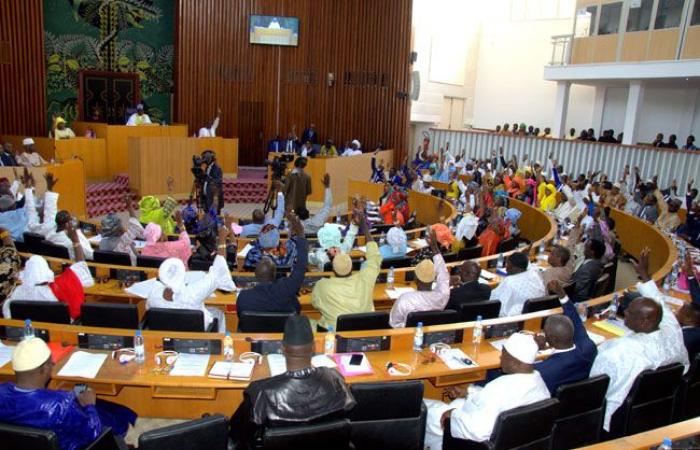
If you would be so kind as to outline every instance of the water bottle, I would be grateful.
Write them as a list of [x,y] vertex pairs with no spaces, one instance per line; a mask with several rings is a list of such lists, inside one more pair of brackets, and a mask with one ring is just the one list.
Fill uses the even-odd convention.
[[394,267],[390,267],[389,271],[387,275],[387,285],[388,289],[394,289],[394,283],[395,279],[394,272]]
[[232,362],[234,361],[235,352],[234,350],[233,339],[231,335],[230,331],[226,331],[223,346],[224,346],[223,351],[225,361]]
[[424,334],[423,331],[423,323],[418,321],[415,331],[413,342],[413,348],[414,352],[421,352],[422,350]]
[[539,249],[539,255],[544,255],[546,250],[546,245],[544,240],[540,242]]
[[326,334],[324,340],[324,354],[328,356],[332,356],[335,352],[335,335],[333,326],[329,326]]
[[614,294],[613,295],[612,300],[610,306],[610,317],[614,319],[617,315],[618,310],[619,306],[619,301],[618,294],[616,293]]
[[497,261],[497,269],[503,269],[504,267],[504,258],[503,253],[499,253]]
[[476,346],[480,345],[482,340],[483,332],[482,315],[477,315],[476,322],[473,328],[472,343]]
[[662,284],[662,289],[664,293],[668,294],[670,290],[670,286],[671,280],[672,275],[667,275],[664,279],[663,286]]
[[31,319],[26,319],[25,322],[23,334],[23,339],[30,339],[34,337],[35,337],[34,329],[32,324]]
[[335,222],[336,224],[340,224],[341,222],[341,216],[339,208],[336,208],[336,217]]
[[672,440],[669,438],[664,438],[661,445],[657,447],[657,450],[672,450]]
[[379,243],[380,246],[384,244],[385,242],[386,241],[384,232],[382,232],[380,236]]
[[136,364],[143,364],[145,361],[145,356],[144,339],[140,329],[136,331],[134,340],[135,360]]

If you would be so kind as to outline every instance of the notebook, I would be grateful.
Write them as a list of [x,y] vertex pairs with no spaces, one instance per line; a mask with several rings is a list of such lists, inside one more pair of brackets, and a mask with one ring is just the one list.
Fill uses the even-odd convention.
[[217,361],[212,367],[209,372],[208,377],[218,379],[243,380],[243,381],[250,380],[255,364],[247,363],[221,361]]
[[620,321],[604,320],[593,322],[593,326],[594,326],[614,335],[620,337],[629,334],[629,331]]
[[92,379],[96,378],[97,374],[102,366],[108,355],[104,353],[90,353],[82,351],[75,351],[58,373],[58,376],[63,377],[78,377]]

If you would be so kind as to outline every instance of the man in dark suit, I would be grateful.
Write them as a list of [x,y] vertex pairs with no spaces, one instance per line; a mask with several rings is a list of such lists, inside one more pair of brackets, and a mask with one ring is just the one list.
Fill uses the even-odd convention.
[[682,327],[684,343],[688,352],[689,360],[692,362],[695,357],[700,351],[700,287],[697,280],[694,275],[694,267],[691,256],[687,252],[685,262],[685,271],[688,276],[688,283],[692,302],[683,305],[676,314],[677,319]]
[[603,267],[602,257],[604,256],[606,250],[603,242],[596,239],[590,239],[586,241],[584,249],[584,261],[574,272],[572,276],[572,282],[574,286],[572,301],[576,303],[590,299],[592,295],[596,282],[602,273]]
[[315,129],[315,124],[311,123],[308,128],[304,130],[302,135],[301,142],[305,143],[310,141],[314,146],[318,144],[318,135]]
[[459,277],[462,284],[450,290],[450,297],[445,309],[450,309],[459,310],[460,305],[464,303],[475,302],[489,300],[491,289],[488,285],[479,283],[480,267],[476,262],[468,260],[461,265]]
[[2,147],[2,151],[0,154],[0,162],[2,166],[19,166],[16,160],[13,148],[12,143],[8,142],[5,142]]
[[274,138],[269,141],[268,142],[267,147],[267,151],[269,152],[273,152],[277,153],[282,152],[284,144],[284,142],[279,134],[277,134]]
[[293,132],[289,132],[287,138],[283,143],[282,150],[280,151],[287,153],[297,153],[301,145],[301,140],[300,142],[298,138]]
[[202,154],[202,161],[206,166],[204,170],[204,183],[202,189],[202,201],[205,211],[208,211],[213,205],[216,209],[219,215],[224,205],[223,190],[223,174],[222,170],[216,161],[215,153],[211,150],[205,150]]

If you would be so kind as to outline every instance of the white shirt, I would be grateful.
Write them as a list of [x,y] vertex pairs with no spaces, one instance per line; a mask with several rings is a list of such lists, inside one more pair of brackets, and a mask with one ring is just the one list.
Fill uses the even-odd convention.
[[147,124],[152,124],[149,115],[144,113],[140,116],[139,117],[138,113],[133,113],[129,118],[126,124],[128,126],[133,126]]
[[655,300],[662,306],[663,316],[658,330],[651,333],[637,333],[611,340],[607,340],[598,347],[598,353],[591,370],[590,377],[606,374],[611,378],[606,395],[607,405],[605,413],[604,426],[605,430],[609,431],[611,418],[613,414],[625,400],[638,374],[647,369],[654,369],[677,362],[683,364],[687,372],[689,365],[688,353],[683,340],[682,330],[673,312],[664,301],[664,296],[653,281],[653,279],[645,283],[637,283],[637,289],[641,295]]
[[314,215],[301,222],[304,228],[305,234],[310,234],[317,233],[319,229],[323,227],[331,211],[332,203],[332,196],[331,187],[324,189],[324,203],[322,208]]
[[347,148],[343,153],[341,156],[351,156],[362,155],[363,153],[361,149],[357,149],[357,150],[351,148]]
[[[55,229],[46,236],[46,240],[56,245],[62,246],[68,248],[69,258],[71,259],[75,259],[75,254],[72,241],[68,236],[65,231],[56,232]],[[85,259],[92,260],[94,252],[90,242],[78,228],[77,233],[79,241],[84,253]]]
[[[59,301],[54,294],[48,285],[25,285],[21,284],[15,288],[5,301],[2,308],[4,318],[11,318],[10,309],[10,305],[13,300],[32,301]],[[79,261],[69,267],[80,281],[83,288],[94,286],[94,280],[87,265],[84,261]]]
[[218,127],[220,120],[221,119],[217,116],[214,120],[210,128],[204,127],[200,128],[198,135],[199,138],[208,137],[216,137],[216,130]]
[[448,302],[450,295],[450,289],[449,284],[450,276],[445,264],[445,262],[441,254],[436,254],[433,258],[433,263],[435,268],[436,278],[433,288],[429,291],[415,291],[402,294],[393,305],[390,314],[390,326],[394,328],[400,328],[405,327],[408,314],[412,312],[439,310],[443,310]]
[[44,217],[42,222],[39,222],[39,216],[36,207],[36,202],[34,196],[34,188],[25,189],[25,201],[28,220],[27,231],[39,234],[45,237],[54,232],[56,228],[55,218],[57,211],[57,206],[58,194],[50,191],[45,192],[44,197]]
[[[206,308],[204,302],[218,289],[230,292],[234,291],[236,287],[224,257],[218,254],[205,277],[195,282],[187,285],[178,293],[173,295],[172,301],[164,300],[163,293],[166,287],[162,282],[157,281],[147,299],[147,308],[191,309],[203,311],[206,329],[212,322],[216,311]],[[225,323],[223,323],[223,314],[219,314],[219,332],[225,331]]]
[[[345,236],[342,241],[340,249],[341,253],[349,254],[352,250],[356,236],[359,230],[358,225],[351,224]],[[331,262],[325,249],[319,247],[314,251],[309,253],[309,265],[318,266],[324,265]]]
[[513,275],[506,276],[498,286],[491,291],[490,300],[500,300],[501,304],[500,317],[507,317],[521,314],[524,302],[529,299],[541,297],[546,295],[545,288],[540,275],[532,264],[528,269],[521,273]]

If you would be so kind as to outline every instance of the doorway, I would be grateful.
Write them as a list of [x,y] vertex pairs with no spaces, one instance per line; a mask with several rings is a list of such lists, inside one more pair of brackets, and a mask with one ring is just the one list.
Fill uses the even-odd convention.
[[239,157],[239,166],[261,166],[267,157],[267,153],[264,144],[263,117],[263,102],[239,102],[238,117]]

